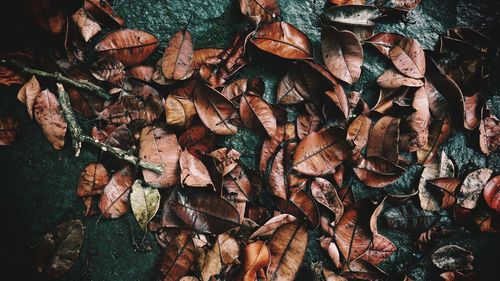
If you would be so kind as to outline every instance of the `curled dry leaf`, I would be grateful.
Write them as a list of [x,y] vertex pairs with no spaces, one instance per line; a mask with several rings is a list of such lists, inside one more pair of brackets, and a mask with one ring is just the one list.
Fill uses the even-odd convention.
[[177,126],[184,128],[189,128],[196,115],[197,115],[194,103],[191,99],[185,97],[173,95],[169,95],[165,101],[165,107],[166,121],[168,125]]
[[382,33],[378,33],[363,41],[363,43],[367,43],[370,44],[376,48],[381,53],[388,58],[390,58],[389,53],[389,52],[400,40],[404,38],[404,36],[400,34],[394,33],[380,32]]
[[442,151],[440,161],[433,159],[433,161],[423,169],[418,186],[418,193],[420,204],[423,210],[430,211],[436,211],[440,210],[440,204],[431,192],[426,188],[427,181],[432,180],[438,178],[450,178],[455,176],[455,168],[452,160]]
[[90,210],[92,202],[92,196],[98,195],[102,194],[104,188],[110,181],[108,173],[106,169],[102,164],[98,163],[90,163],[84,168],[79,177],[79,181],[77,189],[77,193],[83,200],[86,208],[85,215],[91,215]]
[[65,136],[67,128],[67,124],[62,114],[61,107],[55,94],[46,89],[39,94],[35,99],[34,104],[34,116],[42,131],[50,143],[52,144],[53,148],[59,150],[63,148],[65,141]]
[[0,115],[0,146],[9,145],[13,143],[16,139],[18,133],[20,129],[20,127],[19,129],[20,123],[18,119],[14,117],[5,115]]
[[132,183],[133,179],[133,174],[132,170],[128,165],[126,167],[118,171],[114,174],[109,182],[104,189],[99,204],[99,208],[103,216],[107,218],[117,218],[122,216],[128,211],[129,207],[129,202],[128,197]]
[[308,240],[308,234],[304,225],[299,222],[291,222],[281,226],[276,230],[271,238],[266,242],[269,249],[270,260],[267,272],[268,281],[285,280],[294,280],[304,257]]
[[493,171],[487,168],[483,168],[470,173],[464,180],[457,194],[457,204],[462,207],[469,209],[474,209],[477,205],[479,201],[480,197],[485,186],[493,172]]
[[292,193],[290,197],[290,201],[308,220],[313,228],[317,228],[319,224],[319,218],[320,216],[318,207],[315,201],[308,193],[303,190],[299,190],[299,191]]
[[271,167],[268,180],[269,180],[268,185],[271,193],[276,196],[284,200],[288,200],[287,179],[285,173],[285,165],[284,161],[286,148],[280,148],[274,156],[271,163],[266,163],[266,166],[271,165]]
[[355,83],[359,78],[361,74],[361,66],[363,62],[363,50],[361,45],[355,34],[350,31],[344,30],[340,31],[333,27],[329,27],[324,29],[323,29],[321,37],[323,59],[329,71],[337,78],[349,84]]
[[207,233],[220,234],[238,226],[240,223],[238,212],[230,203],[223,199],[213,192],[201,190],[190,190],[185,189],[181,190],[177,190],[172,198],[168,202],[171,208],[177,216],[187,225],[197,231]]
[[158,39],[153,35],[144,31],[129,29],[125,29],[112,32],[105,37],[95,46],[95,50],[103,56],[110,56],[122,62],[126,66],[137,64],[142,62],[151,55],[158,45]]
[[359,158],[356,167],[352,169],[360,181],[367,185],[371,187],[377,188],[381,188],[389,185],[396,181],[403,173],[406,170],[383,158],[375,157],[369,157],[367,158]]
[[390,256],[397,251],[397,247],[387,238],[377,233],[374,233],[370,245],[366,252],[362,254],[360,258],[368,262],[373,265],[378,265]]
[[392,61],[397,69],[403,74],[409,77],[418,79],[424,77],[426,69],[426,61],[424,52],[419,42],[412,38],[402,38],[389,52],[389,56]]
[[142,172],[146,183],[154,187],[160,188],[169,187],[178,183],[179,181],[179,158],[181,153],[181,149],[179,145],[175,134],[167,131],[160,127],[147,126],[142,129],[140,134],[139,157],[144,161],[161,165],[163,169],[163,174],[158,174],[154,171],[143,169]]
[[192,239],[190,233],[180,233],[173,238],[168,244],[163,253],[160,270],[163,281],[176,281],[188,273],[188,272],[195,260],[196,255],[195,251],[195,247]]
[[186,150],[184,150],[180,155],[179,161],[181,174],[180,173],[181,183],[183,186],[192,187],[202,187],[213,186],[213,183],[210,177],[210,175],[206,167],[201,161]]
[[126,125],[121,125],[117,127],[113,125],[109,125],[101,129],[97,127],[93,127],[91,133],[92,138],[110,146],[117,147],[122,149],[127,150],[131,147],[132,143],[131,139],[133,138],[132,132],[128,128]]
[[182,30],[173,35],[169,42],[162,59],[162,70],[165,77],[170,80],[184,80],[188,78],[192,75],[193,71],[192,66],[193,52],[194,52],[192,40],[191,35],[188,30]]
[[353,146],[352,154],[354,159],[356,159],[363,148],[367,145],[372,123],[371,119],[365,114],[361,114],[355,119],[351,123],[348,128],[346,140]]
[[212,60],[219,56],[223,51],[224,53],[224,49],[214,48],[200,48],[202,49],[198,49],[194,50],[193,55],[192,62],[192,66],[191,66],[193,70],[198,69],[209,60]]
[[257,29],[250,40],[256,47],[264,51],[286,59],[306,59],[312,57],[312,45],[308,37],[295,27],[292,25],[285,22],[277,22],[263,25]]
[[314,176],[319,176],[333,173],[338,165],[349,156],[350,151],[349,144],[346,142],[341,133],[333,129],[321,132],[314,132],[302,139],[296,149],[293,160],[293,169],[302,174]]
[[143,99],[134,95],[126,95],[128,96],[123,96],[117,101],[104,108],[98,115],[96,119],[106,121],[112,124],[117,125],[135,123],[139,123],[142,125],[148,125],[157,120],[163,111],[163,102],[160,96],[150,95]]
[[220,173],[224,176],[231,172],[238,164],[238,161],[241,155],[238,151],[237,151],[233,149],[222,148],[215,150],[210,153],[209,156],[215,160],[217,164],[217,168]]
[[22,102],[26,104],[28,114],[32,119],[33,117],[33,110],[34,104],[36,97],[40,94],[41,90],[40,84],[39,83],[35,76],[33,75],[31,79],[25,84],[22,87],[19,91],[17,95],[17,99]]
[[124,66],[120,61],[112,57],[105,57],[100,59],[93,63],[90,69],[92,74],[97,80],[109,82],[113,84],[121,84],[123,81],[125,75]]
[[415,87],[420,87],[424,85],[424,82],[420,79],[411,78],[404,75],[394,68],[391,68],[383,73],[377,80],[378,85],[383,88],[392,89],[396,89],[402,86]]
[[359,204],[350,206],[345,209],[343,215],[335,228],[334,236],[336,244],[337,245],[345,260],[348,262],[355,260],[367,251],[371,243],[371,232],[368,223],[370,214],[369,213],[369,209],[367,204]]
[[242,121],[246,126],[259,133],[264,133],[272,138],[276,132],[277,122],[275,116],[274,116],[272,107],[261,97],[257,95],[251,94],[244,94],[241,99],[239,108],[240,116]]
[[453,178],[437,178],[439,179],[428,180],[428,188],[432,190],[433,188],[440,196],[441,208],[446,209],[452,207],[456,202],[456,195],[455,195],[457,187],[461,184],[460,180]]
[[473,130],[479,125],[480,121],[479,111],[480,105],[480,92],[477,92],[477,93],[471,96],[464,96],[464,128],[469,130]]
[[99,32],[101,31],[101,26],[91,18],[89,16],[85,9],[82,7],[73,14],[72,17],[73,22],[76,24],[85,42],[87,42]]
[[338,195],[336,190],[332,183],[322,178],[317,177],[312,181],[311,186],[311,193],[313,197],[317,202],[325,207],[332,212],[335,216],[335,218],[332,223],[333,225],[337,225],[344,212],[344,206]]
[[482,117],[479,128],[479,143],[481,151],[486,155],[489,155],[500,147],[500,121],[495,115],[491,114],[487,108],[483,108]]
[[387,160],[395,164],[398,164],[399,154],[398,146],[399,138],[399,129],[400,119],[389,116],[384,116],[376,122],[371,131],[366,152],[367,157],[379,157]]
[[158,189],[152,188],[147,186],[143,186],[142,180],[136,180],[132,186],[130,196],[130,203],[134,216],[142,229],[145,231],[149,222],[156,214],[159,208],[160,204],[160,194]]
[[179,138],[179,142],[182,148],[188,150],[192,154],[198,158],[200,158],[210,152],[215,143],[215,136],[211,133],[209,129],[203,125],[193,125],[182,134]]
[[259,25],[261,23],[266,23],[273,22],[276,18],[280,16],[280,11],[279,6],[277,0],[239,0],[241,13],[249,18],[255,25]]
[[500,176],[494,176],[496,177],[491,178],[484,188],[483,196],[484,196],[485,201],[489,207],[497,211],[498,212],[500,212]]
[[53,279],[58,279],[68,272],[77,260],[83,243],[84,229],[82,222],[79,220],[70,220],[59,225],[52,231],[44,235],[41,239],[35,251],[35,264],[37,272],[47,276]]
[[330,258],[334,264],[336,268],[341,268],[342,264],[340,260],[340,253],[332,237],[321,237],[320,240],[320,246],[325,250],[326,250]]
[[243,252],[243,260],[240,271],[236,279],[238,281],[252,281],[256,280],[258,272],[263,269],[269,264],[270,258],[270,254],[267,245],[262,241],[258,240],[258,241],[253,242],[246,245]]
[[237,127],[230,122],[235,110],[233,104],[218,92],[214,89],[202,84],[197,84],[194,93],[194,102],[197,113],[204,125],[210,129],[213,133],[221,135],[233,135],[237,133]]
[[272,235],[276,229],[280,226],[290,222],[294,222],[298,219],[292,215],[288,214],[281,214],[279,215],[274,217],[270,219],[263,225],[256,230],[254,232],[250,237],[249,240],[262,237],[268,237]]
[[431,257],[433,263],[439,268],[443,270],[451,271],[460,270],[472,270],[473,268],[472,262],[475,261],[471,251],[465,249],[456,245],[447,245],[441,247],[434,252]]
[[429,127],[429,135],[428,140],[426,145],[417,151],[417,159],[418,163],[425,166],[431,163],[434,158],[436,157],[439,145],[441,145],[448,137],[451,130],[451,125],[449,119],[445,118],[444,120],[436,120],[432,121]]
[[113,25],[123,26],[125,22],[122,18],[115,13],[110,4],[107,0],[84,0],[84,6],[85,10],[96,20],[104,24]]

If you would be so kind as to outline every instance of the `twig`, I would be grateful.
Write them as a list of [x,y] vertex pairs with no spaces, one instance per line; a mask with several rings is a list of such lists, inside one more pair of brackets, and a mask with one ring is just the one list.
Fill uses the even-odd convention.
[[91,92],[102,98],[106,99],[106,100],[110,98],[109,94],[101,87],[90,82],[86,80],[74,80],[65,76],[59,72],[51,73],[25,66],[17,61],[1,59],[0,61],[0,65],[5,65],[5,66],[14,68],[22,73],[27,74],[39,76],[53,79],[58,82],[73,86],[77,88]]
[[106,151],[112,154],[116,157],[132,164],[155,172],[161,174],[164,172],[160,165],[146,162],[124,150],[105,144],[82,133],[81,129],[77,122],[72,110],[70,100],[68,95],[61,84],[57,83],[59,99],[64,116],[67,122],[72,138],[73,147],[76,152],[76,156],[78,156],[80,152],[81,144],[83,142],[94,145],[104,151]]

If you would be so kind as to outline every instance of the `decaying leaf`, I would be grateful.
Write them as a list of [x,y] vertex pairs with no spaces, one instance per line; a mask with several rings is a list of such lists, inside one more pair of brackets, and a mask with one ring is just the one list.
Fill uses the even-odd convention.
[[192,75],[193,71],[192,66],[193,52],[194,52],[192,40],[191,35],[188,30],[183,30],[178,32],[172,36],[165,51],[164,55],[162,59],[162,70],[165,77],[170,80],[184,80],[188,78]]
[[431,257],[433,263],[439,268],[443,270],[451,271],[460,270],[472,270],[473,266],[472,265],[474,258],[471,251],[465,249],[456,245],[447,245],[441,247],[434,252]]
[[101,29],[100,25],[91,18],[89,16],[85,9],[83,7],[78,10],[72,15],[72,19],[77,26],[85,42],[87,42],[99,32],[101,31]]
[[491,178],[486,185],[483,193],[485,201],[489,207],[497,211],[498,212],[500,212],[500,176],[496,176],[492,178]]
[[266,242],[269,249],[270,260],[267,272],[267,276],[269,281],[284,280],[294,280],[304,257],[307,245],[308,234],[305,226],[298,222],[291,222],[281,226],[276,230],[271,238]]
[[368,142],[366,155],[369,157],[379,157],[387,160],[395,164],[398,164],[399,154],[398,146],[399,138],[399,129],[400,119],[389,116],[383,116],[380,120],[376,122],[371,131],[370,136]]
[[403,74],[409,77],[418,79],[424,77],[426,68],[426,61],[424,52],[419,42],[414,39],[410,38],[403,38],[389,51],[389,55],[396,68]]
[[438,178],[450,178],[455,176],[455,168],[453,163],[443,151],[440,160],[435,159],[428,165],[423,169],[418,186],[420,204],[423,210],[430,211],[437,211],[440,209],[440,205],[437,199],[427,188],[426,185],[427,181]]
[[206,167],[201,161],[186,150],[184,150],[180,155],[179,161],[181,174],[180,175],[181,183],[183,186],[196,187],[205,187],[214,185],[210,177],[210,175]]
[[335,217],[334,222],[333,220],[332,225],[337,225],[344,212],[344,206],[341,200],[338,195],[336,190],[332,183],[322,178],[316,177],[311,184],[311,193],[313,197],[317,202],[325,207],[333,213]]
[[101,81],[107,81],[114,84],[119,84],[123,81],[125,73],[124,69],[124,65],[118,60],[114,58],[110,57],[105,57],[98,60],[92,64],[91,68],[91,72],[93,76],[97,79]]
[[163,257],[161,263],[161,268],[160,270],[163,281],[177,281],[187,273],[194,262],[196,257],[195,248],[193,241],[189,233],[180,233],[172,239],[165,249],[163,253]]
[[129,194],[133,179],[133,173],[132,169],[128,165],[126,167],[118,171],[114,174],[109,182],[104,189],[99,204],[99,208],[103,216],[107,218],[117,218],[122,216],[128,211],[129,207]]
[[372,120],[365,114],[361,114],[355,119],[351,123],[348,128],[346,140],[353,146],[352,154],[354,159],[358,158],[356,155],[360,153],[363,148],[367,145],[372,124]]
[[143,160],[152,163],[158,164],[162,166],[163,170],[163,174],[158,174],[154,171],[143,169],[143,174],[145,182],[149,185],[159,188],[169,187],[178,183],[179,181],[179,158],[181,153],[181,149],[178,143],[176,135],[167,131],[160,127],[147,126],[142,129],[140,134],[139,157]]
[[59,150],[63,148],[65,141],[65,136],[67,128],[67,124],[62,114],[61,108],[58,99],[54,93],[47,89],[36,96],[34,103],[34,116],[42,131],[50,143],[52,144],[53,148]]
[[108,173],[106,169],[102,164],[98,163],[90,163],[83,169],[80,175],[78,184],[77,191],[78,196],[82,197],[86,208],[85,215],[91,215],[90,210],[92,202],[92,196],[101,195],[105,187],[110,181]]
[[381,53],[388,58],[390,58],[389,53],[389,52],[400,40],[404,38],[404,36],[396,33],[392,33],[380,32],[382,33],[378,33],[363,41],[363,43],[367,43],[372,45]]
[[169,95],[165,101],[165,107],[166,121],[168,125],[177,126],[184,128],[188,128],[197,114],[194,103],[191,99],[185,97],[173,95]]
[[496,116],[489,112],[488,108],[483,108],[482,117],[479,128],[479,143],[481,151],[486,155],[489,155],[500,147],[500,120]]
[[212,249],[208,251],[200,265],[201,269],[201,276],[203,281],[209,281],[211,277],[219,274],[224,266],[232,264],[236,262],[239,255],[239,247],[238,243],[235,238],[226,233],[217,236],[217,238]]
[[95,47],[96,51],[104,56],[110,56],[122,62],[126,66],[137,64],[142,62],[154,52],[159,42],[157,38],[153,35],[144,31],[129,29],[125,29],[112,32],[102,39]]
[[183,149],[187,149],[190,153],[199,158],[209,153],[212,149],[214,145],[215,138],[208,128],[203,125],[193,125],[182,134],[179,138],[179,143]]
[[417,79],[405,76],[396,69],[392,68],[383,73],[377,80],[378,86],[389,89],[396,89],[402,86],[415,87],[420,87],[424,85],[424,83],[421,79]]
[[371,243],[366,252],[362,254],[360,258],[368,262],[373,265],[378,265],[390,256],[397,251],[397,247],[387,238],[377,233],[373,234]]
[[239,109],[242,122],[248,127],[259,133],[266,133],[269,137],[273,137],[276,131],[277,124],[275,116],[274,116],[272,107],[261,97],[257,95],[249,94],[244,94],[241,99]]
[[252,243],[247,244],[244,249],[243,256],[243,260],[240,271],[236,280],[239,281],[252,281],[256,280],[258,272],[268,265],[270,260],[270,254],[267,245],[262,241],[259,240]]
[[33,109],[36,97],[40,94],[41,90],[40,84],[35,76],[31,76],[33,77],[25,84],[22,87],[19,91],[17,95],[17,99],[22,102],[26,104],[28,114],[32,119],[33,117]]
[[0,115],[0,146],[3,146],[12,144],[16,139],[18,133],[20,129],[20,123],[18,119],[14,117],[5,115]]
[[277,22],[273,23],[267,24],[258,28],[250,40],[256,47],[262,50],[286,59],[306,59],[312,57],[312,45],[308,37],[295,27],[293,25],[283,22]]
[[321,41],[322,43],[322,50],[323,58],[327,67],[334,76],[343,81],[349,84],[353,84],[358,80],[361,74],[361,66],[363,62],[363,50],[360,43],[355,34],[349,31],[345,30],[340,31],[333,27],[330,27],[323,29]]
[[222,95],[214,89],[207,86],[197,84],[194,95],[194,102],[197,113],[204,125],[208,127],[213,133],[223,135],[232,135],[237,133],[237,127],[231,123],[231,119],[235,111],[233,104]]
[[432,121],[429,127],[429,135],[428,140],[426,145],[417,151],[417,155],[418,163],[425,166],[431,163],[434,158],[436,157],[439,145],[441,145],[449,136],[451,129],[450,119],[446,118],[443,120],[436,120]]
[[483,190],[485,186],[493,172],[493,171],[487,168],[483,168],[470,173],[464,180],[458,192],[457,197],[457,204],[465,208],[470,209],[474,209],[477,205]]
[[110,146],[117,147],[126,150],[128,150],[132,144],[131,138],[133,138],[132,133],[127,127],[126,125],[115,126],[113,125],[109,125],[103,128],[93,127],[91,133],[92,138]]
[[237,151],[233,149],[221,148],[211,152],[209,155],[211,157],[216,161],[218,171],[224,176],[231,172],[238,164],[238,160],[240,159],[241,154]]
[[41,239],[36,249],[35,261],[36,269],[39,273],[43,274],[53,279],[57,279],[61,277],[70,270],[70,269],[78,259],[83,242],[84,230],[84,226],[80,220],[70,220],[59,225],[52,231],[44,235]]
[[159,208],[160,204],[160,194],[158,189],[152,188],[144,185],[142,180],[136,180],[132,186],[130,196],[130,203],[134,216],[141,227],[145,232],[148,223],[155,215]]

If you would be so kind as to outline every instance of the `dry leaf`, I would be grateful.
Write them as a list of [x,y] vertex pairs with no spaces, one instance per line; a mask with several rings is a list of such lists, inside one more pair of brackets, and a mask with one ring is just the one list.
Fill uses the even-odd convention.
[[193,52],[194,52],[192,40],[191,35],[188,30],[184,30],[178,32],[171,37],[162,59],[162,70],[165,77],[170,80],[184,80],[188,78],[192,75],[193,71],[192,66]]
[[477,205],[483,190],[485,186],[493,172],[492,170],[485,168],[474,171],[466,176],[458,192],[457,197],[457,204],[465,208],[470,209],[474,209]]
[[62,114],[62,111],[58,99],[55,94],[46,89],[39,94],[35,99],[34,104],[34,116],[37,122],[40,126],[44,134],[53,147],[55,149],[59,150],[63,148],[65,141],[65,136],[67,128],[67,124]]
[[85,42],[87,42],[99,32],[101,31],[101,29],[100,25],[91,18],[89,16],[84,8],[82,7],[73,14],[72,17],[73,22],[76,24]]
[[99,204],[99,208],[103,216],[107,218],[117,218],[122,216],[128,211],[129,207],[129,201],[128,197],[132,183],[133,179],[133,173],[130,167],[126,165],[126,167],[118,171],[114,174],[109,182],[104,189]]
[[142,180],[136,180],[132,186],[130,196],[130,203],[134,216],[141,227],[145,232],[148,222],[154,217],[158,210],[160,205],[160,194],[158,190],[154,188],[143,186]]
[[276,22],[260,26],[256,31],[250,40],[257,48],[283,58],[290,59],[306,59],[312,57],[312,45],[308,37],[295,27],[293,25],[283,22]]
[[180,155],[179,161],[181,174],[180,173],[181,185],[188,187],[203,187],[214,186],[209,173],[206,167],[201,161],[186,150],[184,150]]
[[16,140],[19,129],[20,123],[18,119],[14,117],[10,116],[0,115],[0,146],[10,145]]
[[22,102],[26,104],[27,110],[28,113],[31,118],[33,118],[33,110],[34,104],[36,97],[40,94],[41,90],[40,84],[39,83],[35,76],[33,75],[31,79],[24,85],[22,87],[19,91],[17,95],[17,99]]

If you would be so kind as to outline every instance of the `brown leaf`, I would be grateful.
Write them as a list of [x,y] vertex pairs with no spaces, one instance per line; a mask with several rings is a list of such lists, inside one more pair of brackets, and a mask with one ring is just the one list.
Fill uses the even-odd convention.
[[104,189],[99,204],[99,208],[103,216],[107,218],[116,218],[120,217],[126,213],[129,208],[129,203],[128,196],[130,192],[130,188],[132,184],[133,178],[133,173],[132,169],[128,165],[126,167],[118,171],[114,174],[109,182]]
[[464,125],[465,129],[472,130],[473,130],[478,126],[480,122],[479,109],[480,107],[479,102],[480,96],[480,92],[477,93],[471,96],[465,96],[464,99]]
[[160,127],[147,126],[142,129],[140,134],[139,157],[144,161],[161,165],[163,169],[163,174],[158,174],[153,171],[145,169],[142,171],[145,182],[154,187],[161,188],[169,187],[178,183],[179,183],[179,158],[181,153],[181,149],[178,143],[176,135],[165,130]]
[[210,153],[209,156],[215,160],[217,164],[217,168],[220,173],[224,176],[231,172],[238,164],[237,160],[238,161],[241,155],[238,151],[237,151],[233,149],[221,148],[216,150],[215,150]]
[[319,216],[320,216],[318,207],[312,197],[308,193],[303,190],[300,190],[291,194],[289,201],[303,213],[310,223],[313,228],[317,228],[319,224]]
[[369,262],[370,264],[377,265],[384,261],[384,260],[390,256],[396,251],[397,251],[397,247],[387,238],[379,234],[375,233],[372,238],[369,248],[367,250],[360,258],[364,260]]
[[335,220],[333,221],[333,225],[337,225],[344,212],[344,207],[342,202],[339,197],[335,188],[332,183],[322,178],[317,177],[312,181],[311,186],[311,193],[314,199],[329,210],[335,215]]
[[292,215],[288,214],[281,214],[279,215],[274,217],[270,219],[263,225],[253,232],[249,239],[251,240],[256,238],[265,237],[263,238],[268,237],[272,235],[278,227],[287,223],[296,221],[298,219]]
[[[325,267],[323,267],[322,272],[323,278],[324,276],[325,281],[346,281],[348,280],[332,271],[331,271]],[[346,0],[329,0],[332,1],[348,1]],[[366,1],[364,0],[353,0],[356,1]],[[330,243],[333,244],[334,246],[334,243]]]
[[312,45],[306,35],[292,25],[284,22],[276,22],[274,23],[266,24],[258,28],[250,40],[257,48],[283,58],[290,59],[306,59],[312,57]]
[[177,126],[184,128],[188,128],[191,124],[194,119],[197,115],[194,103],[191,99],[185,97],[173,95],[169,95],[165,101],[165,107],[166,121],[168,125]]
[[376,122],[371,131],[366,152],[367,157],[378,157],[383,158],[395,164],[398,164],[399,154],[398,146],[399,138],[399,127],[400,119],[389,116],[384,116]]
[[427,186],[427,181],[432,180],[438,178],[451,178],[455,176],[455,168],[453,163],[443,151],[439,162],[435,157],[430,164],[425,167],[422,172],[418,186],[420,204],[423,210],[430,211],[436,211],[440,210],[440,204],[426,186]]
[[431,163],[434,158],[437,154],[438,148],[448,137],[451,130],[451,125],[449,119],[445,118],[444,120],[436,120],[432,121],[429,127],[429,136],[427,144],[421,149],[417,151],[417,159],[418,163],[425,166]]
[[103,190],[110,180],[106,168],[102,164],[98,163],[89,163],[83,170],[80,175],[78,184],[77,191],[78,196],[82,197],[86,208],[85,215],[90,215],[90,210],[92,202],[92,196],[99,195],[103,194]]
[[321,117],[315,112],[311,110],[309,113],[303,113],[298,115],[297,118],[296,122],[297,138],[302,139],[311,133],[320,130],[322,121]]
[[190,77],[193,73],[192,64],[193,52],[194,52],[192,40],[191,35],[188,30],[183,30],[178,32],[171,37],[162,59],[162,70],[165,77],[170,80],[184,80]]
[[217,57],[223,52],[224,52],[224,49],[214,48],[200,48],[202,49],[198,49],[194,50],[192,61],[192,66],[191,64],[192,69],[198,69],[209,60],[213,59]]
[[170,242],[164,251],[161,263],[161,268],[160,270],[163,281],[175,281],[179,280],[182,276],[186,275],[194,262],[196,257],[195,248],[193,242],[189,233],[180,233],[173,239]]
[[113,25],[123,26],[125,22],[121,17],[116,14],[107,0],[84,0],[84,6],[85,10],[96,20],[104,24]]
[[182,134],[179,138],[179,143],[182,148],[188,150],[192,154],[198,158],[200,158],[205,155],[209,153],[214,145],[215,141],[215,136],[211,133],[209,129],[203,125],[193,125]]
[[276,133],[273,138],[266,138],[263,143],[260,157],[259,168],[262,175],[266,174],[267,167],[270,161],[278,152],[281,148],[280,146],[283,141],[292,139],[295,135],[295,126],[291,123],[287,123],[285,124],[281,124],[277,126]]
[[335,168],[344,160],[349,156],[350,150],[348,144],[336,130],[330,129],[323,132],[314,132],[302,139],[296,149],[293,160],[293,169],[305,175],[318,176],[329,174],[334,172]]
[[95,50],[100,54],[106,56],[110,56],[122,62],[126,66],[128,66],[141,63],[153,53],[158,44],[158,39],[153,35],[144,31],[129,29],[124,29],[112,32],[105,37],[95,46]]
[[387,279],[386,274],[377,267],[361,259],[357,259],[352,261],[348,263],[345,263],[342,269],[342,277],[346,278],[349,280],[382,280]]
[[360,43],[355,34],[347,30],[340,31],[333,27],[330,27],[323,29],[321,37],[323,59],[328,69],[337,78],[349,84],[355,83],[359,78],[361,74],[361,66],[363,62],[363,50]]
[[58,99],[55,94],[46,89],[39,94],[35,99],[34,104],[34,115],[37,122],[40,126],[44,134],[53,147],[55,149],[59,150],[63,148],[65,141],[65,136],[67,128],[67,124],[62,114],[60,105]]
[[265,90],[265,86],[264,81],[259,76],[255,78],[251,79],[244,78],[233,81],[222,90],[221,94],[231,101],[236,107],[239,103],[239,100],[243,94],[248,93],[257,94],[255,95],[263,96]]
[[41,239],[36,249],[35,262],[37,273],[42,273],[52,279],[58,279],[68,272],[77,260],[83,243],[84,227],[80,220],[70,220],[59,225],[52,231],[44,235]]
[[214,89],[202,84],[197,84],[194,94],[194,102],[196,110],[201,120],[213,133],[221,135],[233,135],[237,133],[237,127],[230,122],[230,121],[233,116],[235,109],[231,102]]
[[99,32],[101,31],[101,26],[91,18],[89,16],[85,9],[82,7],[73,14],[72,17],[73,22],[76,24],[85,42],[87,42]]
[[336,268],[341,268],[342,265],[340,259],[340,253],[332,237],[321,237],[320,240],[320,245],[323,249],[327,251],[330,258],[334,264]]
[[236,240],[228,234],[220,234],[217,238],[212,249],[209,250],[201,261],[199,266],[201,270],[201,274],[202,280],[206,281],[213,280],[210,278],[215,276],[220,274],[222,269],[224,265],[232,264],[238,258],[239,254],[239,246]]
[[16,140],[18,132],[19,132],[20,128],[20,123],[18,119],[12,116],[4,115],[0,115],[0,146],[10,145],[11,144]]
[[224,176],[223,180],[223,184],[228,194],[233,195],[234,200],[242,202],[250,201],[250,198],[252,189],[252,185],[247,175],[244,171],[241,165],[236,165],[228,174]]
[[371,187],[378,188],[384,187],[396,181],[403,173],[404,169],[385,159],[377,157],[369,157],[367,158],[362,158],[358,159],[357,166],[353,170],[356,175],[361,182]]
[[176,191],[173,198],[167,202],[176,215],[190,227],[199,232],[218,234],[223,233],[240,225],[239,212],[227,201],[219,197],[216,193],[203,190],[190,190],[184,189]]
[[270,260],[267,272],[268,281],[285,280],[294,280],[295,277],[303,260],[307,245],[308,234],[305,226],[298,222],[292,222],[283,225],[278,228],[267,242],[268,248],[269,248]]
[[66,26],[66,17],[62,8],[57,1],[51,0],[45,0],[41,1],[37,0],[30,0],[27,4],[28,12],[29,12],[34,23],[39,27],[45,30],[50,32],[55,35],[59,34],[63,31]]
[[[337,5],[364,5],[366,2],[366,0],[329,0],[330,3]],[[326,281],[330,281],[329,279]]]
[[120,61],[112,57],[105,57],[100,59],[93,63],[90,69],[92,74],[97,80],[109,82],[113,84],[121,84],[123,81],[125,75],[124,66]]
[[150,82],[152,79],[155,70],[154,67],[145,65],[138,65],[131,68],[127,71],[127,74],[131,77],[138,79],[145,82]]
[[493,172],[492,170],[485,168],[469,173],[466,177],[463,182],[457,194],[457,204],[462,207],[469,209],[474,209],[477,205],[480,198],[482,192],[485,186]]
[[424,82],[420,79],[412,78],[405,76],[396,69],[392,68],[383,73],[377,80],[378,85],[383,88],[392,89],[396,89],[402,86],[415,87],[420,87],[424,85]]
[[376,48],[381,53],[388,58],[390,58],[389,52],[397,43],[398,42],[404,38],[404,36],[399,34],[395,33],[380,32],[363,41],[363,43],[367,43],[370,44]]
[[353,153],[353,159],[356,159],[358,154],[362,151],[363,148],[367,145],[372,123],[371,119],[365,114],[361,114],[355,119],[351,123],[348,128],[346,140],[353,146],[352,155]]
[[402,38],[389,52],[389,57],[393,62],[395,66],[400,72],[409,77],[418,79],[424,77],[426,68],[426,64],[425,55],[423,50],[419,42],[412,38]]
[[257,272],[261,270],[269,264],[270,258],[270,254],[268,248],[264,242],[259,240],[252,243],[247,244],[244,249],[243,260],[240,271],[236,280],[239,281],[255,281],[257,277]]
[[399,87],[401,88],[393,89],[386,89],[384,88],[380,89],[380,92],[378,100],[376,104],[371,110],[372,111],[377,112],[381,114],[386,115],[388,114],[389,110],[393,108],[394,102],[397,99],[404,97],[408,94],[410,88],[406,87]]
[[179,161],[180,165],[181,175],[180,173],[181,185],[189,187],[202,187],[213,186],[213,184],[208,171],[204,164],[201,161],[186,150],[184,150],[180,155]]
[[407,132],[402,133],[400,137],[400,143],[401,149],[407,151],[414,152],[423,147],[427,144],[429,135],[429,127],[431,120],[431,115],[429,109],[429,105],[427,95],[427,87],[421,87],[415,92],[414,97],[412,102],[412,106],[416,111],[412,114],[406,118],[406,122]]
[[288,196],[286,178],[285,172],[284,161],[285,148],[280,148],[272,161],[271,168],[269,175],[269,180],[268,185],[271,193],[276,196],[284,200],[288,200]]
[[480,122],[479,131],[479,145],[481,150],[485,155],[489,155],[500,147],[500,120],[494,115],[485,107],[482,110],[482,118]]
[[22,87],[19,91],[17,95],[17,99],[22,102],[26,104],[27,110],[28,113],[31,118],[33,118],[33,108],[36,97],[40,94],[41,90],[40,84],[39,83],[35,76],[33,75],[31,79],[25,84]]
[[116,125],[135,123],[139,123],[142,125],[148,125],[157,120],[163,111],[163,102],[160,96],[150,95],[144,100],[136,96],[129,95],[127,96],[123,96],[117,101],[109,105],[100,112],[97,117],[98,120],[103,120]]
[[257,95],[251,94],[244,94],[241,99],[239,109],[241,119],[244,124],[251,129],[259,133],[264,133],[268,136],[272,138],[276,132],[277,123],[273,111],[272,107],[261,97]]
[[429,187],[433,188],[439,192],[441,196],[440,203],[441,201],[441,208],[446,209],[452,207],[456,202],[456,188],[461,184],[460,180],[453,178],[438,178],[436,179],[428,180],[427,182]]
[[258,25],[262,23],[266,23],[273,22],[276,18],[280,16],[280,11],[279,6],[276,0],[240,0],[240,9],[242,14],[246,16],[256,25]]
[[335,233],[334,237],[337,245],[344,258],[348,263],[351,261],[356,259],[366,252],[370,246],[371,242],[371,234],[368,223],[369,217],[369,208],[360,204],[359,205],[347,207],[344,211],[343,215],[335,228]]
[[79,113],[88,118],[93,118],[96,116],[96,112],[94,108],[98,108],[102,102],[96,99],[98,98],[94,97],[85,96],[85,94],[80,93],[80,91],[74,88],[69,87],[65,90],[67,90],[73,110]]
[[483,194],[485,201],[489,207],[497,211],[498,212],[500,212],[500,176],[495,176],[489,180],[484,189],[484,190]]
[[121,125],[117,127],[112,125],[109,125],[101,129],[96,127],[92,128],[91,134],[92,138],[110,146],[117,147],[122,149],[127,150],[131,147],[132,143],[132,139],[133,137],[132,132],[128,129],[126,125]]

